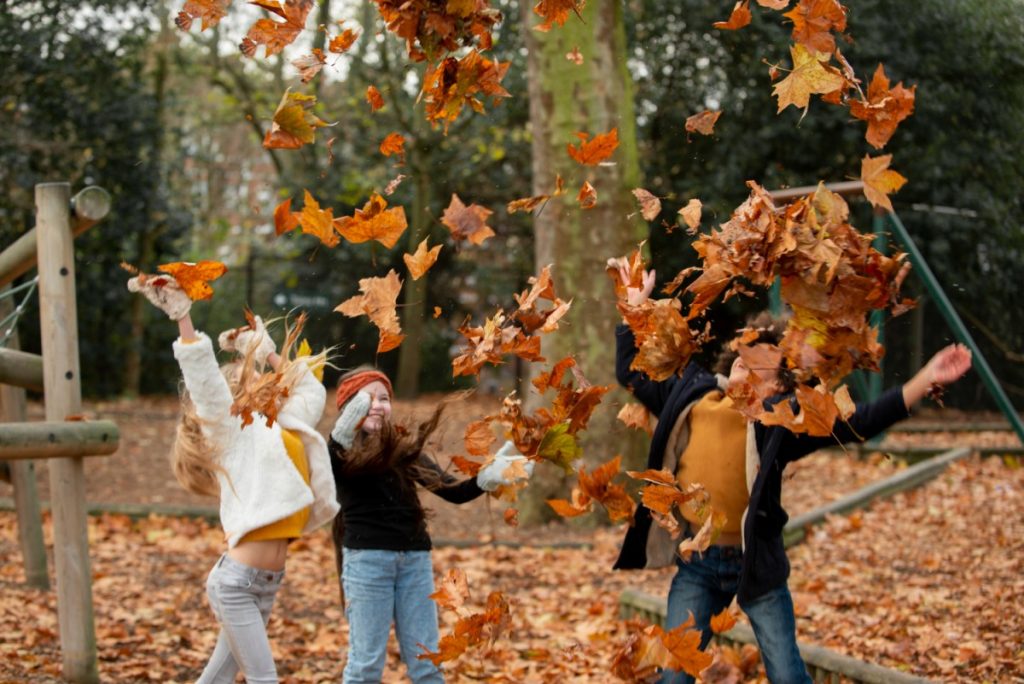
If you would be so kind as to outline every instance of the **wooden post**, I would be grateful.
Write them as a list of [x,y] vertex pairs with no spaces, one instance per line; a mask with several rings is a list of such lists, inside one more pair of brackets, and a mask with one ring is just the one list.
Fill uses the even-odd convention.
[[[40,507],[35,475],[35,463],[31,460],[21,460],[10,463],[19,539],[27,584],[42,589],[50,589]],[[25,389],[4,384],[0,386],[0,420],[7,422],[21,422],[26,420],[26,408]],[[5,318],[14,308],[9,297],[1,297],[0,302],[0,318]],[[17,351],[19,344],[15,321],[7,343],[7,350]]]
[[[44,378],[45,413],[47,421],[61,421],[81,411],[80,365],[78,349],[73,240],[69,183],[47,183],[37,185],[35,193],[41,336]],[[58,599],[58,613],[64,678],[78,684],[98,684],[97,656],[88,550],[87,521],[83,457],[54,459],[48,462],[53,523]]]

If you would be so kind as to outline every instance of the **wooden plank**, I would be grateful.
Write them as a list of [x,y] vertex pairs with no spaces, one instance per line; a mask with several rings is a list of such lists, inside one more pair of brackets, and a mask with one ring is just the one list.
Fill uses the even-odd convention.
[[13,348],[8,343],[8,348],[0,348],[0,383],[38,392],[43,392],[42,369],[42,357],[38,355],[19,351]]
[[[78,351],[74,253],[70,208],[70,186],[66,183],[48,183],[36,185],[36,241],[39,276],[40,323],[44,378],[45,414],[48,421],[63,422],[66,417],[81,413],[80,363]],[[52,506],[57,583],[59,630],[64,678],[77,684],[98,684],[97,655],[88,545],[84,474],[84,460],[80,457],[52,459],[48,465]]]
[[[35,473],[35,463],[29,459],[10,464],[19,540],[27,585],[45,590],[49,589],[46,551],[42,526],[42,520]],[[26,420],[26,404],[25,389],[4,383],[0,388],[0,420],[11,422],[21,422]],[[0,318],[4,318],[15,309],[10,297],[1,297],[0,302]],[[20,344],[15,322],[7,342],[8,350],[16,351]],[[40,386],[41,382],[41,362],[40,358]]]
[[64,421],[58,422],[44,421],[38,422],[0,423],[0,460],[29,459],[47,459],[106,455],[116,452],[119,445],[119,430],[116,424],[110,421]]
[[[36,265],[37,259],[37,237],[38,219],[37,215],[37,228],[30,229],[0,253],[0,286],[9,284]],[[89,186],[78,193],[69,203],[69,212],[73,208],[74,221],[72,231],[76,236],[88,229],[107,215],[111,205],[109,193],[96,186]]]

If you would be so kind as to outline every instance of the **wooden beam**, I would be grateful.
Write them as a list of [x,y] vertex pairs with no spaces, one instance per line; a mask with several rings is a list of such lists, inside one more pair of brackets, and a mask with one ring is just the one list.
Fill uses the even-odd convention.
[[21,459],[45,459],[108,455],[117,451],[119,444],[119,429],[114,422],[98,421],[22,422],[0,423],[0,460]]
[[0,383],[37,392],[43,392],[43,366],[42,357],[38,355],[7,348],[0,348]]
[[[64,422],[66,417],[81,413],[80,361],[78,345],[73,223],[71,217],[70,186],[66,183],[38,184],[35,189],[40,325],[44,378],[45,416],[48,421]],[[57,581],[58,616],[63,678],[77,684],[98,684],[97,650],[90,567],[83,458],[55,458],[47,463],[49,471]]]
[[[818,185],[779,189],[767,191],[774,201],[788,201],[813,194],[817,190]],[[847,181],[824,184],[825,188],[840,195],[858,195],[863,194],[864,185],[863,181]]]
[[[72,217],[72,232],[75,237],[94,225],[106,216],[110,209],[111,201],[109,193],[98,186],[89,186],[81,191],[70,200],[68,209]],[[8,284],[35,266],[37,261],[37,228],[32,228],[5,249],[0,255],[0,286]]]
[[[21,460],[10,464],[19,540],[26,581],[29,586],[44,590],[50,589],[47,559],[34,463],[32,460]],[[26,420],[26,398],[24,388],[2,383],[0,387],[0,421],[21,423]],[[14,309],[12,298],[0,296],[0,318],[6,318]],[[8,349],[19,350],[20,343],[16,324],[12,324],[12,329],[7,341]],[[41,388],[41,361],[40,357],[39,384]],[[0,292],[8,288],[2,287]]]

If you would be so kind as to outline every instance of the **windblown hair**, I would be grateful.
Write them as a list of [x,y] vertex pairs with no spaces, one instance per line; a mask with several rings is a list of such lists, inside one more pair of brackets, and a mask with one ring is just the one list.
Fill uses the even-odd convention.
[[[171,463],[176,479],[186,490],[200,495],[219,496],[220,490],[217,475],[226,472],[219,464],[220,454],[203,432],[203,419],[197,414],[195,406],[185,386],[181,383],[179,391],[181,406],[181,416],[171,452]],[[300,315],[293,326],[284,321],[286,336],[280,355],[282,359],[277,371],[266,371],[255,364],[254,349],[235,361],[222,365],[220,369],[236,402],[269,372],[276,376],[272,384],[264,384],[269,388],[293,388],[307,369],[314,370],[328,364],[328,356],[332,349],[325,349],[316,355],[293,358],[293,351],[305,322],[305,313]],[[279,391],[275,400],[282,405],[291,391]]]
[[[745,328],[758,331],[759,335],[754,344],[770,344],[778,346],[782,341],[788,322],[788,317],[773,315],[766,310],[748,317]],[[728,376],[735,359],[739,356],[738,351],[734,350],[731,344],[726,343],[722,348],[717,357],[713,368],[714,372]],[[797,384],[794,372],[786,365],[784,357],[777,371],[777,382],[782,394],[791,393]]]

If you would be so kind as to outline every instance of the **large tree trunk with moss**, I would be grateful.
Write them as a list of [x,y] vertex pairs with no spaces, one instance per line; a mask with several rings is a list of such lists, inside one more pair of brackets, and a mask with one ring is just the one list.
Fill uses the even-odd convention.
[[[407,337],[399,348],[399,365],[395,388],[398,397],[411,398],[418,394],[422,360],[421,348],[425,340],[426,329],[425,320],[426,313],[427,273],[416,281],[407,273],[403,288],[402,331]],[[429,166],[429,153],[413,149],[410,161],[414,173],[415,187],[414,203],[406,248],[409,253],[414,253],[418,245],[429,233],[429,212],[431,187],[427,170]]]
[[[532,29],[539,19],[532,12],[533,3],[523,3],[523,27],[529,52],[528,60],[533,159],[533,193],[551,194],[558,174],[566,181],[566,195],[552,199],[535,219],[535,254],[537,271],[551,263],[558,296],[574,299],[572,308],[560,330],[543,341],[543,354],[550,364],[571,353],[590,383],[614,385],[614,327],[618,319],[612,287],[604,273],[606,257],[624,255],[646,237],[646,226],[628,215],[637,211],[630,191],[639,185],[639,167],[631,77],[626,66],[626,44],[620,0],[591,0],[580,17],[572,15],[564,25],[543,33]],[[620,453],[628,456],[637,450],[637,440],[614,417],[627,395],[619,389],[607,394],[580,438],[587,464],[604,462]],[[553,515],[544,500],[553,496],[563,498],[569,494],[565,475],[553,468],[541,467],[520,500],[520,517],[524,523],[541,521]],[[580,142],[575,133],[601,134],[617,127],[620,143],[608,165],[581,166],[567,154],[567,144]],[[596,188],[598,199],[596,207],[581,211],[575,197],[585,180]],[[566,58],[577,47],[584,58],[580,65]]]

